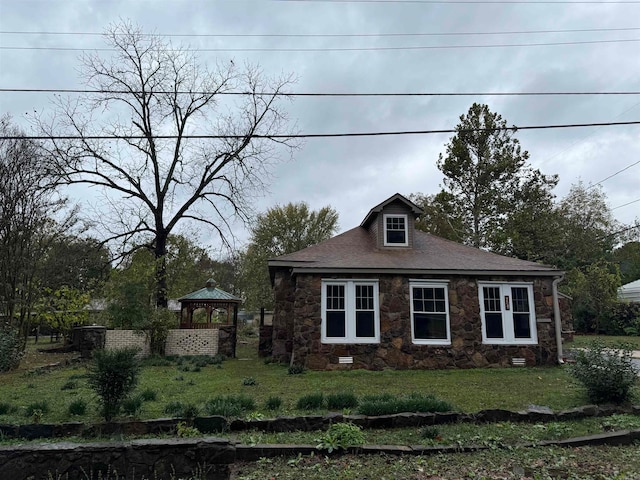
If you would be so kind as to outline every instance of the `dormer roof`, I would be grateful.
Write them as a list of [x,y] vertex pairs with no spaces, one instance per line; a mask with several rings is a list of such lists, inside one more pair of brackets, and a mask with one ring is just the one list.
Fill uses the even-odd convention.
[[422,214],[423,210],[404,196],[398,193],[396,193],[370,210],[360,225],[361,227],[368,228],[375,219],[383,210],[389,204],[400,201],[407,206],[407,210],[411,212],[415,218]]

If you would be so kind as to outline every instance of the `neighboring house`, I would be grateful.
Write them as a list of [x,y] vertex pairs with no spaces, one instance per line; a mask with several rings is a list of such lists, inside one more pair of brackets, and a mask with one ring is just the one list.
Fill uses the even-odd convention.
[[415,229],[415,219],[422,213],[421,209],[400,194],[396,194],[370,210],[360,226],[314,246],[270,260],[269,267],[275,298],[272,339],[272,355],[275,360],[302,364],[311,369],[361,368],[374,369],[390,368],[405,369],[463,368],[517,365],[551,365],[562,361],[561,323],[557,287],[563,272],[544,265],[498,255],[450,241]]
[[640,279],[635,281],[628,283],[618,288],[618,299],[622,301],[631,302],[640,302]]

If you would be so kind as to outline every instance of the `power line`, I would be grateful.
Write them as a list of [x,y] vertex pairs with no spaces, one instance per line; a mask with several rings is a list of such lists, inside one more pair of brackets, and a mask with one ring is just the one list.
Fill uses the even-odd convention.
[[[466,133],[486,131],[507,131],[530,130],[608,126],[640,125],[640,121],[630,121],[628,122],[620,122],[573,124],[543,125],[516,127],[517,126],[488,129],[484,128],[470,129],[453,129],[405,131],[367,132],[345,133],[307,134],[252,135],[253,138],[272,139],[317,138],[355,137],[378,136],[413,135],[455,133]],[[143,135],[95,135],[82,136],[76,135],[46,136],[29,136],[19,135],[17,136],[0,136],[0,139],[7,140],[77,140],[81,139],[88,140],[142,140],[148,138]],[[246,136],[238,135],[155,135],[154,138],[159,140],[178,139],[242,139]]]
[[[632,31],[640,30],[640,27],[622,27],[620,28],[596,28],[574,29],[548,30],[505,31],[483,32],[427,32],[405,33],[325,33],[315,34],[299,33],[277,34],[215,34],[171,33],[139,33],[138,35],[145,37],[155,36],[171,38],[287,38],[351,38],[394,37],[463,36],[517,35],[540,34],[609,32]],[[63,36],[105,36],[105,32],[76,32],[54,31],[0,31],[0,34],[9,35],[40,35]],[[108,32],[108,35],[123,36],[128,34],[119,32]]]
[[634,200],[630,202],[620,205],[611,209],[611,210],[615,210],[621,208],[635,203],[640,202],[640,198],[635,200]]
[[[640,42],[640,39],[616,39],[612,40],[575,41],[567,42],[529,43],[499,44],[488,44],[480,45],[476,44],[464,45],[442,45],[420,46],[378,47],[334,47],[312,48],[268,48],[264,47],[252,48],[188,48],[189,52],[334,52],[367,51],[434,50],[498,48],[554,46],[565,46],[620,43]],[[53,47],[34,47],[0,46],[0,50],[35,51],[67,51],[114,52],[119,50],[111,48]],[[162,49],[166,52],[178,52],[183,50],[167,49]]]
[[598,0],[559,0],[555,1],[551,0],[480,0],[476,1],[470,0],[267,0],[274,2],[299,3],[370,3],[374,4],[378,3],[383,4],[387,3],[412,4],[476,4],[480,5],[487,4],[503,4],[507,5],[512,4],[636,4],[640,2],[636,0],[614,0],[610,1]]
[[[640,91],[603,91],[561,92],[554,92],[385,92],[362,93],[346,92],[294,92],[290,93],[268,92],[217,92],[216,95],[241,95],[274,96],[321,97],[402,97],[423,96],[427,97],[450,96],[579,96],[602,95],[640,95]],[[123,90],[76,89],[28,88],[0,88],[0,93],[69,93],[92,94],[139,94],[144,93],[139,91]],[[151,93],[160,95],[175,94],[209,95],[215,93],[210,91],[188,91],[155,91]]]
[[639,160],[614,173],[599,181],[594,184],[589,186],[587,189],[588,190],[614,177],[623,172],[636,165],[640,164],[640,160]]

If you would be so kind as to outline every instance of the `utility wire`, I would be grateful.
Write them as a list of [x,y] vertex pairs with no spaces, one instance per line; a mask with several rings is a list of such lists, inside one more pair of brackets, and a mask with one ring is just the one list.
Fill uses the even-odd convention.
[[613,208],[611,208],[611,210],[615,210],[621,208],[635,203],[640,202],[640,198],[635,200],[634,200],[630,202],[623,204]]
[[[485,32],[427,32],[405,33],[320,33],[316,34],[312,33],[264,34],[209,34],[165,33],[142,33],[136,34],[143,37],[192,38],[349,38],[406,37],[471,36],[504,35],[515,35],[573,33],[614,32],[640,30],[640,27],[622,27],[620,28],[596,28],[574,29],[547,30],[503,31]],[[0,35],[32,35],[71,36],[105,36],[105,32],[32,31],[12,31],[0,30]],[[121,32],[107,32],[107,36],[123,36],[128,34]]]
[[274,2],[299,3],[362,3],[383,4],[387,3],[408,4],[474,4],[482,5],[487,4],[502,4],[506,5],[515,4],[638,4],[640,1],[634,0],[614,0],[610,1],[596,0],[559,0],[555,1],[551,0],[481,0],[477,1],[469,0],[267,0]]
[[[466,133],[486,131],[507,131],[530,130],[586,127],[603,126],[640,125],[640,121],[631,121],[627,122],[618,122],[575,124],[543,125],[516,127],[517,126],[488,129],[484,128],[470,129],[452,129],[408,131],[367,132],[347,133],[305,134],[252,135],[252,138],[275,139],[314,138],[355,137],[376,136],[413,135],[455,133]],[[80,139],[87,140],[141,140],[149,138],[143,135],[89,135],[85,136],[75,135],[47,136],[30,136],[19,135],[15,136],[0,136],[2,140],[76,140]],[[195,135],[154,135],[155,139],[163,140],[170,139],[242,139],[246,137],[241,135]]]
[[[502,48],[552,46],[564,46],[621,43],[640,42],[640,39],[615,39],[613,40],[575,41],[563,42],[533,43],[495,44],[446,45],[383,47],[334,47],[312,48],[266,48],[261,47],[255,48],[188,48],[189,52],[338,52],[361,51],[396,51],[407,50],[411,51],[424,50],[461,49]],[[111,48],[53,47],[34,47],[0,46],[0,50],[35,51],[80,51],[103,52],[114,52],[120,50]],[[173,49],[163,49],[162,51],[172,53],[182,51]]]
[[[594,184],[590,185],[587,189],[588,190],[595,187],[595,186],[599,185],[623,172],[636,165],[640,164],[640,160],[637,161],[616,172],[599,181]],[[618,208],[620,207],[615,207]]]
[[[427,97],[448,96],[576,96],[599,95],[640,95],[640,91],[593,91],[571,92],[563,92],[422,92],[388,93],[310,92],[294,92],[290,93],[268,92],[217,92],[216,95],[240,95],[306,97],[402,97],[423,96]],[[122,90],[78,89],[25,88],[0,88],[0,93],[70,93],[93,94],[131,94],[138,95],[144,93],[140,91]],[[154,91],[145,93],[151,93],[160,95],[175,94],[209,95],[215,93],[210,91]]]

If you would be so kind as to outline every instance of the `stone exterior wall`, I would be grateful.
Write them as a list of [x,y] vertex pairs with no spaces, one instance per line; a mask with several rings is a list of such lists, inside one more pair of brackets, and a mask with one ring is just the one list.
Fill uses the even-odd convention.
[[272,347],[273,329],[273,325],[264,325],[259,327],[259,340],[258,353],[260,357],[268,357],[272,355]]
[[107,330],[104,346],[106,350],[129,348],[136,348],[140,349],[139,356],[148,356],[150,353],[150,342],[148,336],[144,333],[132,330]]
[[106,339],[107,328],[105,326],[88,326],[74,327],[72,330],[72,343],[75,349],[80,352],[82,358],[91,358],[93,350],[104,348]]
[[[273,356],[276,361],[287,362],[294,354],[294,362],[304,364],[307,368],[321,370],[348,368],[385,369],[432,369],[510,366],[512,358],[524,358],[527,366],[555,364],[557,357],[553,317],[552,278],[490,278],[495,281],[532,281],[537,322],[538,345],[483,345],[477,282],[475,277],[458,276],[446,277],[427,277],[432,280],[445,279],[449,281],[449,297],[451,346],[414,345],[411,337],[409,280],[404,276],[379,275],[380,344],[321,344],[321,275],[299,274],[292,280],[288,272],[278,271],[275,278],[276,304],[273,337]],[[339,357],[353,357],[353,364],[339,364]]]
[[165,345],[165,355],[175,355],[179,356],[188,355],[202,355],[213,356],[218,353],[218,329],[176,329],[169,330]]
[[222,354],[227,358],[235,358],[236,356],[237,330],[235,326],[231,325],[221,325],[219,328],[219,335],[217,344],[218,346],[218,353]]

